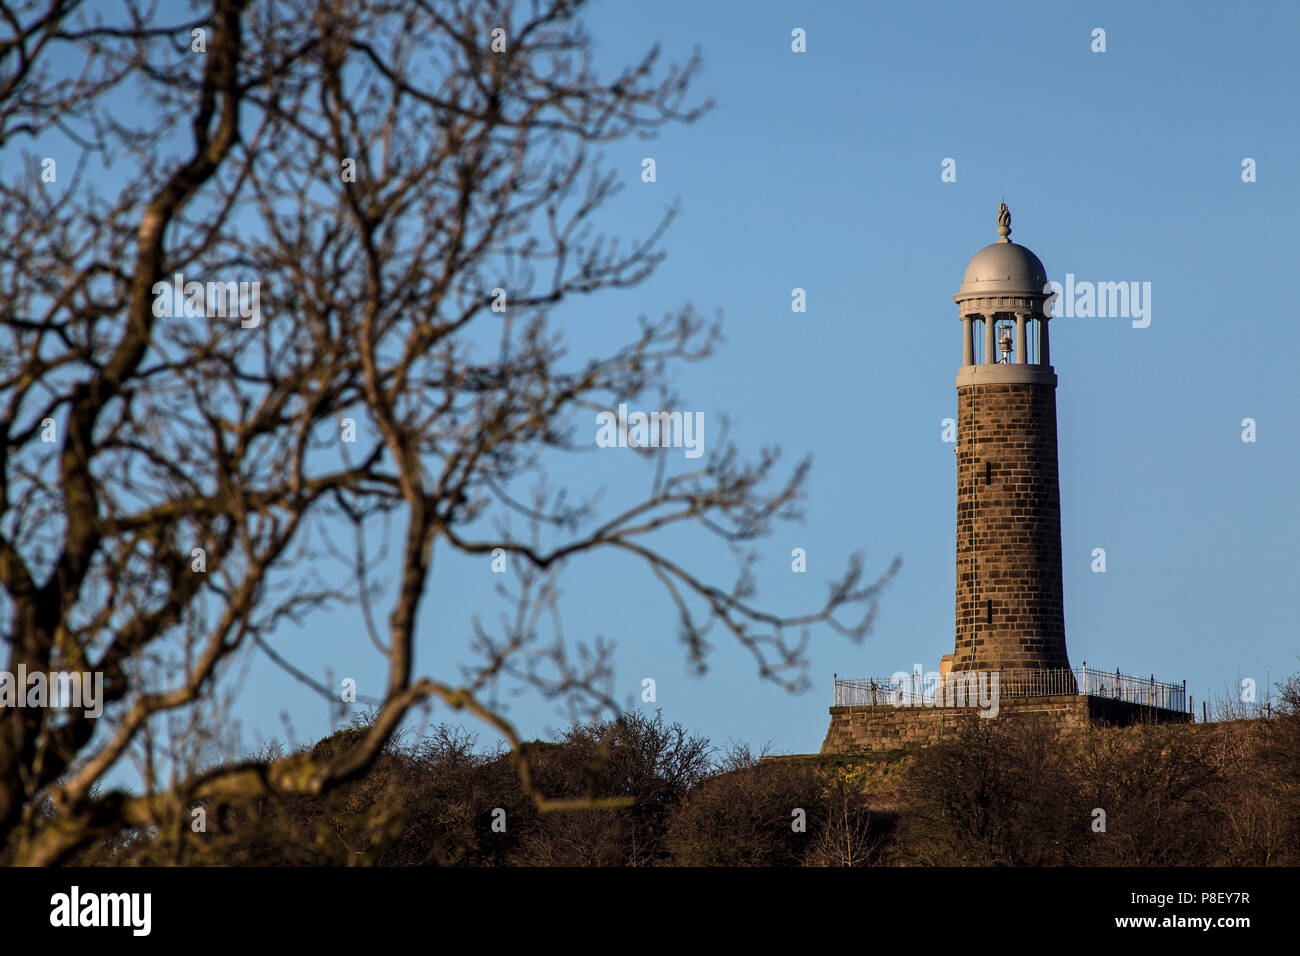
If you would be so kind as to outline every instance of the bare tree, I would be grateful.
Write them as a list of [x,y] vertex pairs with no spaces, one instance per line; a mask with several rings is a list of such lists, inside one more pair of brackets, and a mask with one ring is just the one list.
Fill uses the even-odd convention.
[[872,817],[864,792],[846,781],[842,775],[837,775],[827,790],[825,801],[828,818],[814,838],[804,861],[805,866],[848,867],[867,866],[879,858],[881,840],[872,833]]
[[[185,827],[184,807],[238,796],[320,794],[366,771],[414,705],[431,698],[474,716],[507,738],[521,783],[543,811],[601,801],[550,801],[532,783],[518,735],[493,696],[499,680],[518,681],[584,715],[613,714],[608,645],[568,643],[555,620],[557,577],[570,558],[595,551],[633,555],[672,597],[690,660],[703,667],[716,629],[750,650],[759,675],[795,690],[805,683],[807,628],[821,626],[857,640],[867,632],[881,578],[866,582],[858,558],[807,613],[779,616],[754,603],[753,546],[777,521],[796,518],[808,461],[782,473],[774,449],[747,461],[722,437],[681,469],[645,447],[646,493],[611,507],[593,490],[550,486],[557,463],[592,450],[593,413],[654,392],[671,408],[670,369],[710,354],[719,330],[688,307],[635,325],[624,345],[587,357],[562,335],[558,320],[574,297],[640,284],[659,264],[671,209],[646,237],[624,244],[598,230],[598,214],[621,180],[592,148],[702,115],[687,93],[698,62],[662,67],[657,48],[614,76],[598,76],[575,0],[212,0],[187,18],[166,5],[0,2],[0,143],[25,155],[26,172],[0,182],[0,428],[0,610],[10,672],[100,671],[108,710],[97,720],[72,707],[0,709],[0,847],[20,863],[53,864],[89,841],[135,826]],[[233,656],[255,648],[331,700],[337,694],[293,661],[281,638],[284,623],[357,601],[388,673],[374,720],[351,749],[168,771],[150,756],[175,716],[209,714]],[[478,625],[474,657],[419,676],[412,658],[437,548],[468,555],[511,555],[510,613],[500,630]],[[662,547],[659,532],[677,524],[697,529],[737,555],[733,583],[705,581]],[[144,754],[142,792],[95,789],[116,765]],[[171,732],[191,738],[205,721],[185,718]],[[55,171],[38,151],[59,143]]]

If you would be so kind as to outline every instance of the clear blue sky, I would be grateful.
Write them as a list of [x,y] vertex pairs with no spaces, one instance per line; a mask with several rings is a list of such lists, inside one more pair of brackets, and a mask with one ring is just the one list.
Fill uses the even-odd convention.
[[[718,104],[701,122],[607,149],[628,184],[602,222],[624,238],[644,236],[668,203],[680,201],[682,214],[666,238],[667,262],[644,286],[565,307],[571,340],[583,346],[621,338],[638,314],[658,315],[687,303],[723,314],[727,341],[717,357],[676,376],[688,408],[705,412],[707,442],[725,412],[743,449],[779,443],[791,458],[815,455],[805,519],[761,544],[760,598],[781,612],[817,605],[850,552],[864,550],[873,573],[901,555],[902,571],[883,596],[875,633],[857,647],[825,631],[814,634],[811,693],[795,697],[759,680],[749,655],[720,638],[704,678],[688,672],[670,603],[653,577],[627,561],[576,561],[566,576],[563,606],[570,638],[606,637],[618,643],[618,696],[635,700],[643,677],[655,677],[662,712],[721,743],[736,737],[786,752],[816,752],[827,728],[832,675],[885,675],[920,664],[930,670],[953,648],[955,461],[940,424],[955,413],[961,330],[952,298],[969,257],[994,238],[996,205],[1005,195],[1017,240],[1036,251],[1053,279],[1151,282],[1151,326],[1136,330],[1127,319],[1063,318],[1053,324],[1052,357],[1057,371],[1066,629],[1071,661],[1186,682],[1197,701],[1242,676],[1276,680],[1299,669],[1300,523],[1299,327],[1289,303],[1300,249],[1300,125],[1296,121],[1300,4],[793,3],[605,0],[587,17],[601,62],[611,71],[659,40],[673,60],[700,46],[705,66],[695,90]],[[487,562],[439,560],[421,620],[417,672],[454,678],[475,613],[491,623],[500,612]],[[263,659],[252,661],[237,707],[246,744],[284,735],[279,714],[288,713],[300,742],[329,731],[325,706]],[[356,676],[363,692],[378,690],[382,666],[350,611],[286,632],[279,648],[311,673]],[[509,714],[531,736],[563,725],[563,718],[537,699],[519,699]],[[608,474],[616,489],[632,472],[612,449],[574,467]],[[791,548],[807,549],[809,574],[790,573]],[[791,313],[791,288],[807,289],[808,312]],[[656,159],[657,183],[640,182],[642,157]],[[1107,574],[1089,570],[1094,547],[1107,549]],[[792,28],[807,30],[807,53],[790,51]],[[1242,183],[1242,158],[1256,160],[1258,182]],[[1257,442],[1242,443],[1242,418],[1257,421]],[[1106,53],[1091,52],[1093,28],[1106,29]],[[956,159],[957,182],[940,181],[944,158]],[[714,578],[729,583],[731,566],[719,563]]]

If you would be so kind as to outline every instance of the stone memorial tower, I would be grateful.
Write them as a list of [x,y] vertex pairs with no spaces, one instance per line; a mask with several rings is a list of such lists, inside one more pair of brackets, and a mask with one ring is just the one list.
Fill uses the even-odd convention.
[[955,299],[962,326],[962,364],[956,378],[958,403],[955,651],[950,669],[1011,672],[1069,668],[1064,625],[1055,390],[1058,380],[1050,361],[1047,277],[1043,264],[1030,249],[1010,241],[1010,214],[1004,202],[998,211],[998,240],[977,252],[968,265]]
[[974,254],[955,295],[962,331],[962,362],[955,381],[958,399],[955,652],[944,656],[932,685],[919,671],[863,678],[834,678],[835,696],[822,754],[847,754],[923,747],[945,739],[965,716],[1042,722],[1062,733],[1142,722],[1189,722],[1191,717],[1185,685],[1069,664],[1065,641],[1055,376],[1049,347],[1050,294],[1044,265],[1031,250],[1010,241],[1011,216],[1004,202],[997,213],[998,240]]

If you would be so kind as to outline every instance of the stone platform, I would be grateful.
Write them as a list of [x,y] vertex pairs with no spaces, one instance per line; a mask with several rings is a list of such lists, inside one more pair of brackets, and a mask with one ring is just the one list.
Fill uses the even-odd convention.
[[[922,748],[938,742],[955,732],[960,721],[980,713],[976,707],[933,707],[878,704],[830,707],[831,723],[820,754],[865,753]],[[1065,695],[1000,699],[997,716],[977,719],[1000,720],[1032,720],[1042,722],[1057,733],[1078,732],[1094,727],[1123,726],[1145,723],[1191,723],[1192,717],[1187,713],[1101,697],[1072,694]]]

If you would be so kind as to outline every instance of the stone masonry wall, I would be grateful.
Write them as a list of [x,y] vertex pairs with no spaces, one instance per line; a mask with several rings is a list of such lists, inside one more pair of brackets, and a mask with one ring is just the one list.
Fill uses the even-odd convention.
[[1059,486],[1054,386],[1029,384],[966,385],[958,389],[956,584],[956,630],[954,670],[1068,668],[1063,614]]
[[[915,749],[936,743],[955,732],[960,722],[979,710],[971,708],[896,707],[887,704],[870,706],[839,706],[830,708],[831,723],[820,753],[825,754],[846,754]],[[1109,699],[1075,695],[1061,695],[1048,697],[1002,699],[997,717],[977,718],[994,720],[1008,718],[1045,722],[1054,733],[1078,732],[1096,726],[1124,726],[1149,721],[1160,723],[1192,721],[1190,715]]]

